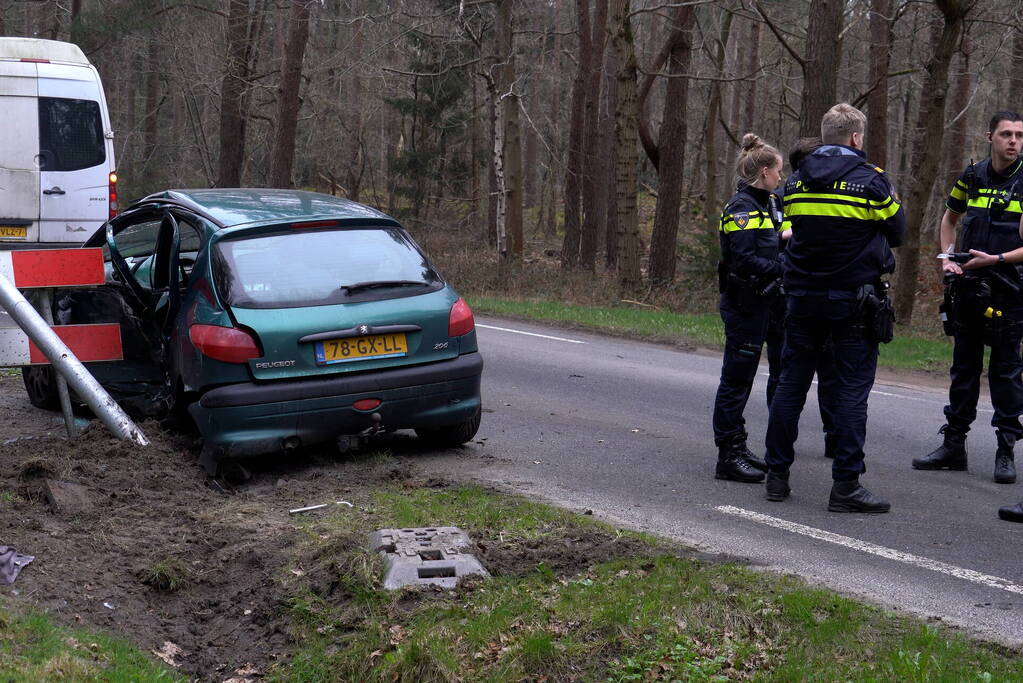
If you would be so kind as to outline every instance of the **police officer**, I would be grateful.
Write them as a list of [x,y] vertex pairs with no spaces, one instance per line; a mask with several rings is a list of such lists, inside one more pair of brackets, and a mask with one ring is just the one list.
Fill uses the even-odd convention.
[[790,496],[789,470],[794,458],[794,444],[798,435],[798,421],[816,368],[830,343],[834,359],[834,396],[828,398],[834,407],[835,457],[831,468],[834,481],[827,509],[837,512],[887,512],[891,506],[858,483],[863,466],[868,396],[874,381],[879,339],[887,335],[873,326],[885,317],[864,315],[867,310],[884,313],[887,302],[879,277],[894,270],[894,258],[889,247],[901,244],[905,231],[904,214],[884,171],[866,162],[862,149],[866,117],[849,104],[837,104],[824,115],[821,126],[823,145],[805,158],[786,184],[784,208],[794,230],[788,246],[784,278],[787,312],[781,377],[771,405],[767,434],[767,500],[780,501]]
[[715,478],[750,483],[763,482],[765,464],[749,452],[743,414],[756,375],[763,346],[767,341],[770,372],[766,397],[770,405],[777,381],[780,350],[780,333],[770,326],[770,297],[778,295],[781,266],[779,259],[779,232],[782,226],[780,204],[773,192],[781,182],[782,159],[778,151],[762,142],[758,136],[750,133],[744,136],[736,163],[738,191],[727,203],[720,219],[719,232],[721,259],[719,264],[720,310],[726,338],[721,375],[713,412],[713,426],[718,455]]
[[[816,370],[818,383],[818,405],[824,433],[825,450],[824,455],[830,459],[834,459],[835,437],[834,420],[833,416],[834,408],[830,403],[832,397],[836,395],[835,378],[832,353],[829,345],[820,356]],[[820,147],[823,143],[819,137],[803,137],[798,140],[789,152],[788,159],[791,171],[797,171],[804,158]],[[787,216],[783,223],[782,240],[786,247],[791,234],[791,221]],[[782,308],[781,314],[772,316],[772,324],[784,325],[784,298],[780,301]],[[784,198],[784,186],[777,193]],[[783,264],[785,259],[785,247],[783,247],[782,256]]]
[[1013,448],[1023,432],[1019,417],[1023,410],[1023,362],[1020,357],[1021,333],[1023,326],[1023,283],[1017,266],[1007,263],[1004,253],[1023,246],[1019,231],[1023,193],[1023,158],[1019,157],[1023,141],[1023,120],[1018,112],[1000,111],[993,116],[989,126],[990,158],[967,167],[950,192],[940,226],[940,243],[942,251],[956,244],[956,226],[963,217],[958,240],[959,251],[977,250],[985,256],[968,262],[969,274],[950,259],[943,260],[942,272],[951,279],[950,300],[954,303],[952,331],[954,338],[949,401],[944,410],[946,424],[939,430],[943,435],[943,444],[927,455],[913,459],[912,467],[924,470],[967,470],[966,436],[976,416],[985,343],[991,347],[988,373],[997,442],[993,478],[997,483],[1013,483],[1016,479]]

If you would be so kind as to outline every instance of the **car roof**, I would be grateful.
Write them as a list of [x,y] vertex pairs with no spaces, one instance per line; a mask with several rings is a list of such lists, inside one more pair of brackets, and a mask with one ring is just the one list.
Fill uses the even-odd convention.
[[241,225],[268,224],[298,220],[333,219],[366,220],[378,225],[382,223],[399,224],[394,219],[377,210],[350,200],[309,191],[261,188],[218,188],[204,189],[169,190],[147,196],[138,203],[160,201],[179,204],[209,218],[221,228]]

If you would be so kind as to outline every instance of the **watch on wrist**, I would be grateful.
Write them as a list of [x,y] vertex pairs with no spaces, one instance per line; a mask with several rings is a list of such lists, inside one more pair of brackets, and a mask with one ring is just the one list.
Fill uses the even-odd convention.
[[1001,263],[1005,263],[1005,258],[1004,253],[1000,253],[998,256],[998,263],[1001,264]]

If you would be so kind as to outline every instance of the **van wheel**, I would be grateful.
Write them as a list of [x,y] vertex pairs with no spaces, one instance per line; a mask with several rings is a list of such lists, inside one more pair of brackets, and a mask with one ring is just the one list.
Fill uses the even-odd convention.
[[34,407],[49,410],[57,410],[61,407],[57,387],[56,374],[52,366],[43,365],[41,366],[30,366],[22,367],[22,375],[25,387],[30,401]]
[[430,447],[447,448],[459,446],[471,440],[477,434],[481,421],[481,412],[477,412],[475,416],[464,422],[458,424],[436,428],[419,428],[415,430],[418,437]]

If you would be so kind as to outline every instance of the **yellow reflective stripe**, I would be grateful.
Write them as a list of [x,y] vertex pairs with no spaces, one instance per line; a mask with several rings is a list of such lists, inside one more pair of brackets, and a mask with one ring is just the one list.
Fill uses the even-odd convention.
[[[978,208],[989,208],[994,197],[978,197],[969,200],[968,205],[969,207]],[[1005,206],[1004,211],[1012,213],[1023,213],[1023,204],[1018,200],[1009,201]]]
[[872,212],[868,207],[852,206],[846,204],[803,202],[793,201],[791,205],[786,205],[786,215],[794,217],[801,216],[828,217],[851,218],[861,220],[873,220]]
[[735,223],[732,216],[728,216],[722,220],[721,230],[726,233],[734,232],[743,230],[758,229],[774,229],[773,223],[769,217],[758,217],[754,218],[752,213],[749,220],[745,226],[741,227]]
[[967,199],[967,193],[965,189],[960,189],[958,182],[957,185],[952,189],[949,196],[958,201],[963,201]]
[[901,207],[900,203],[890,196],[883,200],[877,202],[860,197],[826,193],[800,193],[785,197],[785,216],[824,216],[850,218],[861,220],[885,220],[896,214]]
[[964,191],[968,190],[968,186],[960,179],[957,179],[956,182],[955,186],[960,189]]
[[841,194],[804,192],[797,192],[785,197],[784,203],[787,207],[790,202],[796,202],[806,200],[834,200],[844,202],[853,202],[861,205],[865,207],[868,206],[868,200],[861,196]]

